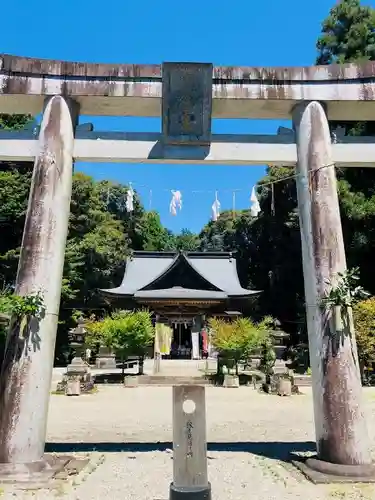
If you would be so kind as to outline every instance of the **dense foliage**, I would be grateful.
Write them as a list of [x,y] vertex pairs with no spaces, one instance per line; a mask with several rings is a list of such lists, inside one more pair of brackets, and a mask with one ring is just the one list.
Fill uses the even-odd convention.
[[338,2],[331,10],[329,15],[322,25],[322,34],[317,43],[317,47],[319,54],[317,60],[317,64],[321,64],[344,63],[350,61],[363,61],[374,60],[375,56],[375,10],[371,7],[362,5],[360,0],[344,0]]

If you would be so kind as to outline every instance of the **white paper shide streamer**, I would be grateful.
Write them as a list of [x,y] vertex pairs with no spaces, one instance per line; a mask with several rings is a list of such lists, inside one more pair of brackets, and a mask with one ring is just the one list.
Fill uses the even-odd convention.
[[130,185],[126,195],[126,209],[128,213],[130,213],[134,211],[134,191],[131,185]]
[[252,190],[250,198],[251,203],[250,212],[253,217],[257,217],[261,211],[260,205],[256,194],[255,187],[253,187]]
[[221,205],[218,199],[218,195],[216,191],[215,196],[215,200],[212,206],[212,220],[216,222],[220,215],[220,213]]
[[176,191],[172,190],[171,192],[172,194],[172,198],[170,204],[170,213],[174,216],[178,215],[177,214],[177,210],[181,210],[182,208],[182,195],[180,191]]

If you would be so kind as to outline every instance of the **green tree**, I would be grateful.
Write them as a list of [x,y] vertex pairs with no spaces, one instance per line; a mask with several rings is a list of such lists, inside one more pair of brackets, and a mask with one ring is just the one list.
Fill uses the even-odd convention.
[[159,214],[155,211],[148,211],[143,214],[135,229],[137,235],[142,246],[142,250],[158,251],[173,250],[175,246],[174,238],[171,232],[164,228],[161,222]]
[[[3,287],[14,284],[17,269],[20,246],[22,236],[32,172],[32,163],[26,162],[0,162],[0,231],[2,236],[0,243],[0,281]],[[21,130],[33,123],[32,117],[28,115],[20,115],[0,114],[0,130]]]
[[[299,226],[295,182],[293,178],[281,181],[281,179],[293,176],[293,169],[272,167],[267,170],[267,174],[261,183],[260,194],[261,213],[255,221],[242,221],[236,230],[235,241],[242,259],[251,262],[248,280],[254,287],[263,291],[259,299],[260,314],[270,314],[280,319],[285,330],[292,334],[292,343],[302,342],[306,340],[298,336],[298,331],[305,332],[303,325],[297,326],[304,318],[304,294]],[[360,266],[361,284],[374,295],[375,291],[375,269],[372,264],[375,245],[375,169],[350,168],[352,169],[337,169],[339,195],[342,223],[349,268]],[[332,8],[326,20],[322,24],[322,33],[317,42],[317,64],[325,64],[352,62],[360,62],[375,59],[375,11],[372,7],[363,6],[359,0],[342,0]],[[345,127],[346,134],[357,135],[375,135],[374,122],[362,123],[344,122],[346,123],[330,123],[332,130],[338,126]],[[272,190],[269,184],[274,182]],[[242,245],[238,237],[244,241]]]
[[179,251],[197,251],[200,245],[200,241],[199,236],[187,229],[182,229],[181,233],[175,236],[174,241],[174,248]]
[[[32,164],[23,162],[18,164],[10,162],[0,162],[0,231],[1,235],[0,246],[0,285],[5,289],[9,286],[14,285],[17,268],[20,245],[22,235],[25,216],[32,169]],[[31,116],[19,115],[0,114],[0,130],[20,130],[32,122]],[[4,324],[0,324],[0,366],[2,361],[6,335],[6,329]],[[6,307],[9,306],[9,300],[2,294],[0,301],[0,312],[7,313]]]
[[102,186],[90,177],[81,173],[76,173],[73,177],[71,208],[68,236],[65,256],[60,313],[60,321],[56,345],[56,363],[65,364],[70,351],[67,332],[74,324],[73,313],[75,309],[83,310],[86,315],[91,313],[102,314],[108,309],[108,304],[99,289],[118,286],[122,277],[126,257],[130,252],[128,235],[124,232],[123,222],[107,211],[102,195]]
[[81,306],[94,309],[103,305],[103,300],[97,289],[117,285],[122,277],[123,266],[126,256],[129,252],[129,238],[124,232],[122,223],[106,210],[105,204],[101,197],[101,186],[90,177],[78,172],[73,178],[73,184],[70,219],[64,271],[65,289],[70,297],[63,297],[77,303]]
[[375,59],[375,12],[372,7],[362,5],[361,0],[340,0],[330,11],[330,15],[322,22],[322,33],[317,42],[318,55],[317,60],[317,64],[325,65],[336,63],[343,63],[352,61],[361,62]]
[[[101,200],[104,204],[105,208],[114,218],[122,223],[123,231],[127,236],[129,245],[133,250],[142,250],[144,245],[143,236],[140,226],[145,219],[145,211],[138,194],[135,190],[134,192],[133,205],[134,210],[129,213],[126,209],[126,202],[129,186],[124,185],[117,183],[113,183],[105,180],[98,183],[98,187]],[[164,228],[160,225],[161,232],[164,232]]]
[[4,114],[0,114],[0,129],[5,130],[21,130],[30,125],[34,123],[33,119],[30,115]]
[[[371,261],[375,245],[375,169],[350,168],[338,170],[340,204],[343,229],[349,267],[360,267],[361,275],[361,281],[365,289],[375,294],[375,271]],[[354,62],[375,61],[375,9],[364,5],[358,0],[342,0],[332,8],[327,18],[322,25],[322,34],[318,40],[317,45],[318,52],[317,63],[322,64],[343,63]],[[344,127],[346,135],[375,135],[375,122],[348,122],[340,123],[334,122],[330,124],[333,129],[339,126]]]
[[234,249],[235,225],[236,220],[241,216],[242,212],[238,211],[234,212],[230,210],[226,210],[221,213],[219,218],[215,221],[211,220],[203,227],[199,235],[200,241],[200,249],[203,251],[230,251]]
[[0,278],[2,286],[12,286],[15,280],[26,212],[32,169],[32,165],[28,164],[23,164],[19,165],[4,163],[0,163],[0,230],[2,236],[0,240]]

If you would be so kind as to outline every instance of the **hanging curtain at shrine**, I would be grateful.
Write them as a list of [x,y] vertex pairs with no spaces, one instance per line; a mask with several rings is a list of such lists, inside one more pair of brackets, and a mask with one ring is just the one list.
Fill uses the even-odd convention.
[[163,324],[162,327],[162,331],[160,349],[161,347],[160,353],[164,355],[168,355],[170,354],[172,338],[173,331],[172,328],[167,325]]
[[163,355],[169,355],[170,353],[172,337],[173,332],[172,328],[167,325],[158,322],[155,326],[155,352],[159,353]]

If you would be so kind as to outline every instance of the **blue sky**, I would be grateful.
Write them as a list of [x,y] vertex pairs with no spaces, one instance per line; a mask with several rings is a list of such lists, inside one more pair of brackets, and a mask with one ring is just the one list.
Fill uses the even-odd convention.
[[[315,59],[315,43],[320,31],[320,25],[335,2],[331,0],[317,0],[310,2],[299,0],[271,0],[265,1],[237,0],[229,3],[223,0],[191,0],[187,2],[139,0],[130,1],[64,0],[57,9],[48,1],[19,0],[2,4],[1,51],[16,55],[77,61],[119,63],[160,63],[167,61],[211,62],[216,65],[280,66],[313,64]],[[197,232],[209,219],[216,189],[223,209],[232,207],[232,190],[236,190],[236,208],[248,208],[251,187],[263,176],[265,166],[212,166],[93,164],[78,163],[76,168],[97,178],[126,183],[130,181],[139,192],[146,207],[150,204],[149,190],[152,189],[152,208],[159,211],[164,225],[177,232],[184,227]],[[96,130],[147,131],[160,131],[160,119],[142,118],[92,118],[84,117],[84,121],[93,121]],[[213,133],[275,133],[279,125],[284,123],[267,120],[214,120]],[[175,218],[169,214],[170,189],[179,189],[183,196],[183,209]]]

